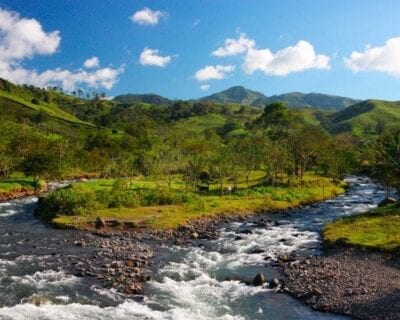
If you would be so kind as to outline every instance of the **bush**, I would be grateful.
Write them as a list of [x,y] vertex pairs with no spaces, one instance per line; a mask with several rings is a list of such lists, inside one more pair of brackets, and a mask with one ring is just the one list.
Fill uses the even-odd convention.
[[37,212],[41,217],[47,220],[54,218],[57,214],[74,215],[80,215],[94,209],[103,207],[101,203],[97,199],[96,194],[93,190],[82,188],[77,185],[75,186],[66,188],[55,191],[40,199],[40,200]]
[[199,205],[200,201],[200,197],[194,193],[184,192],[172,192],[165,188],[142,190],[129,190],[125,180],[117,180],[111,190],[109,189],[96,190],[91,188],[84,184],[76,184],[69,187],[54,191],[41,199],[36,213],[46,220],[50,220],[59,214],[68,215],[81,215],[97,209],[108,208],[132,208],[140,206],[172,205],[175,204],[188,204]]

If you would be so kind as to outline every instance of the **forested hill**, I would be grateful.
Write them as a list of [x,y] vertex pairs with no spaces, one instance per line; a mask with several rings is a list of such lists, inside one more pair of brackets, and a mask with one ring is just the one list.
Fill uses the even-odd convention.
[[[260,107],[254,107],[238,103],[217,103],[209,100],[195,101],[171,101],[166,105],[160,103],[157,97],[150,103],[136,101],[131,103],[127,100],[106,100],[100,92],[83,96],[82,91],[67,95],[59,88],[40,88],[16,85],[0,79],[0,176],[7,176],[11,171],[36,172],[45,171],[47,176],[75,176],[82,172],[96,173],[105,176],[114,176],[140,173],[145,175],[155,173],[160,165],[174,160],[159,159],[160,155],[173,156],[169,152],[179,145],[185,156],[200,154],[211,157],[214,150],[240,143],[263,141],[265,147],[278,141],[288,148],[281,152],[289,152],[294,145],[289,145],[303,134],[307,134],[310,140],[334,141],[337,133],[346,133],[361,142],[393,128],[400,128],[400,102],[369,100],[354,105],[337,112],[314,108],[289,108],[285,103],[277,102]],[[259,93],[242,96],[240,88],[236,96],[239,101],[259,99]],[[164,149],[170,145],[174,146],[168,153]],[[310,156],[313,162],[318,158]]]
[[[319,108],[329,110],[341,110],[351,105],[361,102],[362,101],[346,97],[345,97],[316,93],[309,93],[307,94],[296,92],[270,96],[268,97],[262,93],[245,88],[241,86],[235,86],[223,91],[198,99],[197,102],[204,101],[208,101],[221,104],[237,104],[258,107],[263,107],[267,104],[274,102],[284,102],[291,108],[302,108],[306,107]],[[116,96],[113,100],[117,103],[123,104],[144,103],[160,105],[172,105],[174,101],[156,94],[127,94]]]
[[360,100],[345,97],[316,93],[309,93],[307,94],[296,92],[278,95],[275,95],[268,97],[261,93],[247,89],[241,86],[235,86],[223,91],[199,99],[221,103],[235,103],[260,107],[273,102],[285,102],[289,107],[293,108],[310,107],[326,109],[340,110],[354,104],[360,102]]

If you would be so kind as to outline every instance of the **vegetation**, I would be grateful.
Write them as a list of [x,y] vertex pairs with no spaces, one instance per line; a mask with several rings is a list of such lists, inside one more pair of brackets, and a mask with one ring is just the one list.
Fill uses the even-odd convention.
[[255,172],[250,179],[250,187],[247,187],[247,182],[243,181],[238,182],[238,191],[232,194],[224,193],[221,197],[219,183],[211,184],[209,194],[201,194],[191,191],[186,191],[184,182],[176,176],[169,188],[167,181],[153,180],[141,178],[129,179],[110,179],[78,183],[63,189],[51,193],[41,200],[38,213],[43,218],[62,228],[93,228],[98,217],[106,220],[111,220],[118,226],[122,227],[126,226],[145,227],[158,229],[175,228],[186,223],[190,220],[227,214],[245,215],[258,210],[279,210],[331,197],[343,192],[343,186],[334,184],[327,178],[322,178],[312,174],[307,174],[302,183],[291,181],[289,185],[287,179],[282,176],[278,187],[264,186],[252,187],[262,182],[262,172]]
[[336,243],[386,251],[394,251],[400,249],[400,207],[397,203],[376,209],[364,214],[348,217],[338,220],[326,225],[324,229],[324,239],[326,243],[331,244]]
[[[398,159],[399,139],[392,130],[396,127],[388,121],[397,120],[396,103],[369,101],[355,105],[338,112],[309,108],[290,108],[283,102],[270,103],[257,93],[237,86],[226,91],[222,100],[176,101],[166,100],[156,95],[124,95],[109,101],[103,93],[88,94],[79,89],[68,95],[59,88],[37,88],[30,86],[18,86],[0,79],[0,178],[2,190],[38,185],[42,180],[78,177],[94,177],[102,179],[95,182],[77,184],[52,193],[41,201],[41,215],[61,226],[91,225],[97,216],[159,228],[176,227],[189,219],[235,212],[241,214],[264,208],[281,209],[302,203],[324,199],[342,191],[338,183],[345,175],[363,170],[387,186],[399,187]],[[295,99],[309,99],[311,105],[324,98],[317,95],[304,95]],[[23,172],[20,181],[10,180],[17,172]],[[348,103],[339,97],[329,97],[338,103]],[[257,102],[265,106],[256,108],[247,105]],[[226,103],[231,96],[236,103]]]

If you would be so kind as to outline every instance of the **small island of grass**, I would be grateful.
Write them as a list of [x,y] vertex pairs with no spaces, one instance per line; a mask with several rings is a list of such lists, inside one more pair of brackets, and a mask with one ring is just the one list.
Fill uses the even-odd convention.
[[218,184],[210,184],[208,194],[186,190],[184,183],[177,178],[172,183],[169,188],[166,182],[154,180],[147,178],[123,179],[109,179],[75,183],[68,187],[52,192],[41,199],[38,214],[43,218],[57,227],[62,228],[90,229],[95,227],[96,221],[100,218],[104,221],[113,221],[113,228],[149,228],[159,230],[174,228],[184,225],[191,221],[207,217],[214,217],[228,215],[249,215],[261,211],[271,211],[282,210],[304,204],[323,200],[344,192],[343,183],[334,183],[331,179],[307,173],[302,181],[284,179],[274,186],[262,186],[263,176],[256,172],[250,180],[250,186],[245,182],[239,183],[235,192],[226,191],[222,196]]

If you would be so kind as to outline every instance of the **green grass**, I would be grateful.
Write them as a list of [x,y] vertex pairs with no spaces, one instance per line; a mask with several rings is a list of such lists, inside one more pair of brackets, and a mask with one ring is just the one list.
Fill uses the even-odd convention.
[[326,225],[323,232],[324,240],[327,244],[343,244],[380,250],[387,251],[398,250],[400,247],[400,205],[389,205],[385,207],[378,208],[364,214],[344,218],[333,222]]
[[43,112],[54,118],[56,118],[75,124],[93,126],[92,124],[80,120],[74,116],[62,110],[55,105],[47,103],[41,101],[39,105],[30,102],[19,96],[5,92],[0,90],[0,98],[4,99],[5,101],[9,101],[17,103],[23,106],[36,111]]
[[179,131],[186,132],[190,134],[198,134],[203,132],[208,129],[215,129],[224,125],[226,121],[226,117],[222,115],[216,114],[206,114],[208,115],[197,116],[182,120],[178,121],[175,126]]
[[395,102],[376,100],[368,100],[349,107],[332,115],[331,119],[333,123],[332,132],[350,132],[357,136],[361,136],[371,134],[376,134],[378,126],[383,123],[386,129],[400,128],[400,102]]
[[[261,210],[282,210],[304,204],[323,200],[344,192],[343,185],[335,185],[327,178],[322,178],[310,173],[305,178],[303,186],[294,184],[290,187],[265,187],[247,188],[247,184],[243,180],[239,185],[239,190],[237,194],[219,196],[218,185],[212,185],[210,194],[188,196],[188,200],[162,205],[132,205],[132,207],[116,207],[112,208],[94,204],[92,208],[86,208],[87,201],[83,205],[86,209],[67,214],[59,213],[52,217],[53,224],[61,228],[68,228],[89,229],[93,228],[97,217],[101,217],[105,219],[118,220],[122,225],[126,222],[132,222],[141,227],[161,230],[173,228],[183,225],[192,220],[227,215],[250,215]],[[144,195],[149,190],[166,190],[166,182],[161,180],[137,178],[129,181],[127,192],[131,193],[140,190],[144,191]],[[116,180],[109,179],[78,183],[76,187],[80,188],[80,195],[88,191],[111,193]],[[183,183],[177,177],[172,186],[172,197],[178,193],[185,194]],[[252,185],[258,182],[262,172],[255,172],[251,180]]]
[[43,181],[39,181],[39,184],[36,183],[33,178],[17,178],[19,179],[0,180],[0,193],[9,193],[14,191],[27,190],[35,190],[35,189],[43,187],[44,183]]

